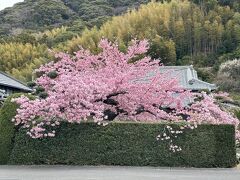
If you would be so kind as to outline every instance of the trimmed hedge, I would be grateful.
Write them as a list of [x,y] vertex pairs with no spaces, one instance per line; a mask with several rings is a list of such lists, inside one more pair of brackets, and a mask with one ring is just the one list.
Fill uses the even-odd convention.
[[[16,110],[18,106],[16,103],[11,102],[11,99],[14,98],[20,97],[22,94],[23,93],[18,93],[8,97],[5,101],[1,109],[0,110],[0,164],[5,164],[8,162],[11,151],[13,146],[13,142],[15,134],[17,127],[11,122],[12,118],[16,115]],[[30,98],[34,98],[31,96],[26,94],[24,94]]]
[[15,115],[16,113],[17,104],[16,103],[12,103],[11,100],[12,97],[19,97],[19,93],[15,95],[10,97],[5,100],[4,104],[0,110],[0,164],[6,164],[8,161],[13,144],[12,140],[13,140],[15,132],[15,127],[11,120]]
[[[234,126],[228,125],[200,125],[196,130],[187,130],[176,139],[176,143],[182,147],[183,151],[175,153],[169,151],[167,143],[163,141],[157,141],[156,137],[163,129],[165,125],[161,124],[133,123],[119,123],[116,122],[104,127],[92,123],[72,124],[63,123],[57,131],[56,137],[43,139],[32,139],[26,135],[26,131],[22,129],[16,133],[15,142],[10,159],[9,164],[19,164],[23,165],[40,164],[54,164],[77,165],[114,165],[137,166],[168,166],[191,167],[232,167],[236,165],[235,132]],[[175,124],[171,126],[178,128],[179,125]]]

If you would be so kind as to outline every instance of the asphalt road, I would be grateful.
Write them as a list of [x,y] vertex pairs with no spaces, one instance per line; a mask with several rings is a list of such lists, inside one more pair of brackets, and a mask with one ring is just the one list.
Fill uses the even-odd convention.
[[139,167],[104,167],[106,166],[98,167],[92,167],[70,166],[0,166],[0,180],[240,180],[240,169],[235,168],[231,169],[210,169],[168,168]]

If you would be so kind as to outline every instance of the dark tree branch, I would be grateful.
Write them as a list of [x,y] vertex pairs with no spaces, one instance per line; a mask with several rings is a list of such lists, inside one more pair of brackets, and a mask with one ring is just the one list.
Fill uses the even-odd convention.
[[144,106],[140,106],[136,111],[136,115],[140,114],[144,112],[150,113],[151,114],[155,116],[155,114],[148,110],[145,110]]
[[[97,102],[104,101],[102,102],[106,101],[107,102],[107,99],[110,99],[113,97],[120,95],[126,94],[128,92],[122,91],[114,93],[107,95],[106,99],[107,98],[106,100],[104,100],[101,98],[94,101]],[[108,103],[106,103],[106,104],[107,104]]]
[[109,98],[109,99],[104,100],[103,103],[110,105],[117,106],[119,104],[116,100],[112,99]]
[[108,117],[106,118],[104,119],[106,120],[113,121],[119,114],[123,114],[127,115],[128,114],[125,110],[121,109],[118,107],[116,107],[116,112],[114,112],[110,110],[109,109],[104,111],[104,116]]

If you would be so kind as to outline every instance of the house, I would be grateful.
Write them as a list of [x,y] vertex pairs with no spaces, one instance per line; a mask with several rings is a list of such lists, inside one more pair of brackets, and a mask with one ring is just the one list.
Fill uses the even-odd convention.
[[207,90],[212,91],[217,89],[217,86],[214,84],[209,83],[201,80],[198,78],[197,72],[193,67],[192,65],[188,66],[160,66],[159,69],[162,72],[169,72],[169,76],[172,78],[177,78],[179,81],[180,86],[185,89],[193,91],[198,91]]
[[[200,92],[205,90],[212,91],[216,90],[217,88],[218,87],[214,84],[209,83],[201,80],[198,78],[197,71],[194,69],[192,65],[188,66],[161,66],[159,67],[159,71],[165,73],[169,73],[169,78],[176,78],[178,81],[180,86],[184,89],[189,90],[193,92]],[[194,99],[190,99],[185,99],[183,103],[184,103],[185,106],[187,106],[191,103],[194,102]]]
[[25,84],[18,80],[2,72],[0,72],[0,100],[2,100],[8,96],[14,93],[23,92],[30,92],[33,90],[25,85]]

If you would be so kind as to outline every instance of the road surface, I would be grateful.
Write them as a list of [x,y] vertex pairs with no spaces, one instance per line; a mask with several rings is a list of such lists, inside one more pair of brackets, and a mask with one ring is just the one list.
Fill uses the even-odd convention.
[[240,168],[226,169],[206,169],[184,168],[165,168],[143,167],[110,167],[102,166],[98,167],[78,166],[0,166],[0,180],[240,180]]

